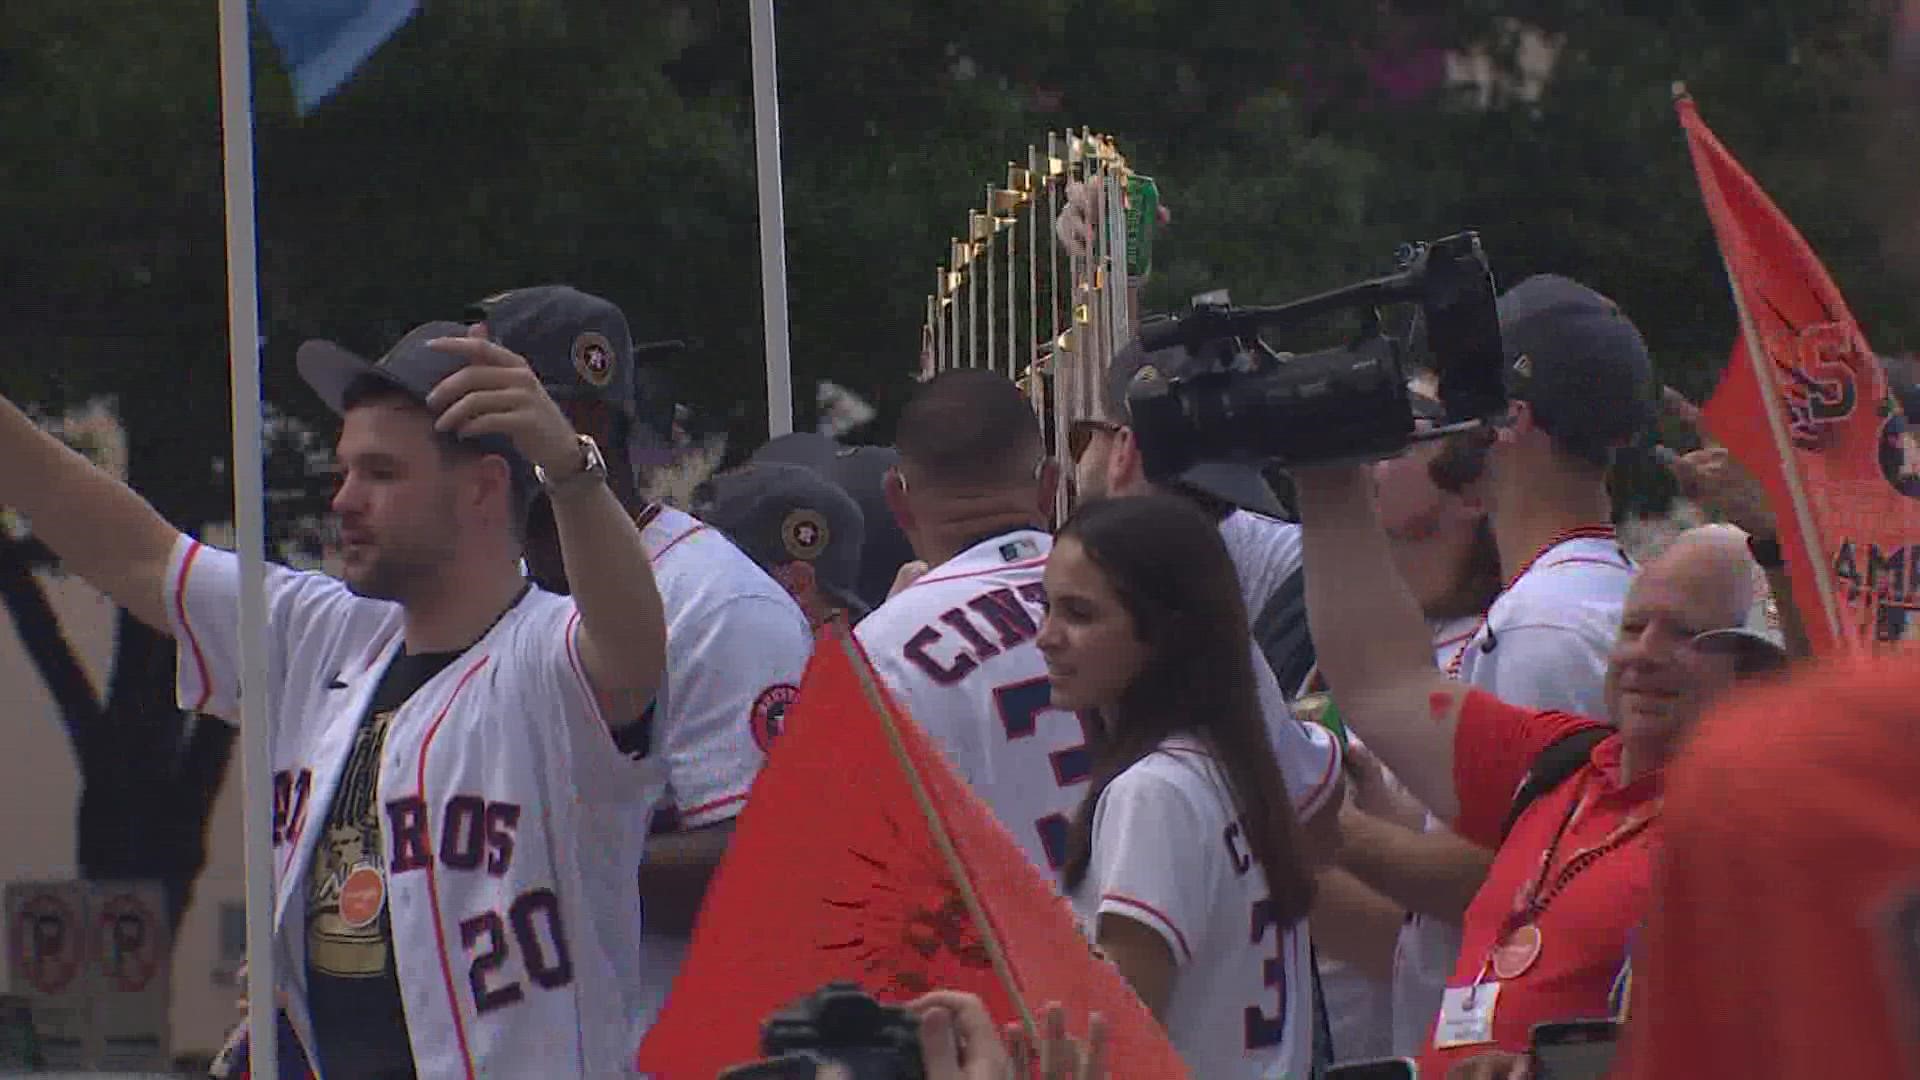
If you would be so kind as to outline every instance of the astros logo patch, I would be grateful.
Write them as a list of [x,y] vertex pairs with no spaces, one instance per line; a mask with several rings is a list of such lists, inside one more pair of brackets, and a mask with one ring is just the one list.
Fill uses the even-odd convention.
[[599,333],[588,331],[576,336],[572,348],[572,355],[575,368],[582,380],[597,388],[604,388],[611,383],[614,372],[614,354],[609,340]]
[[829,529],[822,515],[812,509],[801,508],[790,511],[786,516],[781,527],[781,537],[783,545],[794,558],[810,561],[816,558],[824,549],[830,537]]
[[783,733],[787,713],[799,694],[799,687],[789,684],[776,684],[767,688],[755,701],[750,711],[750,728],[755,743],[763,753],[768,752],[772,742]]

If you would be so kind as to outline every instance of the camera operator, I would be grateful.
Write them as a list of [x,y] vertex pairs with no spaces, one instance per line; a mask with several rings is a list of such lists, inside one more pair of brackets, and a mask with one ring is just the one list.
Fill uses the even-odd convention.
[[[1315,924],[1322,952],[1320,965],[1337,1061],[1417,1054],[1424,1042],[1453,955],[1442,956],[1432,1000],[1396,1045],[1392,996],[1397,947],[1413,913],[1456,924],[1491,862],[1491,852],[1442,830],[1423,832],[1427,814],[1355,738],[1347,749],[1349,798],[1342,810],[1343,841],[1339,866],[1323,871]],[[1492,537],[1485,477],[1488,446],[1470,431],[1430,441],[1373,467],[1376,496],[1400,574],[1410,585],[1431,627],[1436,664],[1445,667],[1471,637],[1500,586],[1498,553]],[[1418,429],[1429,430],[1445,422],[1444,409],[1437,399],[1437,375],[1423,371],[1408,380]],[[1316,672],[1307,689],[1323,692]]]

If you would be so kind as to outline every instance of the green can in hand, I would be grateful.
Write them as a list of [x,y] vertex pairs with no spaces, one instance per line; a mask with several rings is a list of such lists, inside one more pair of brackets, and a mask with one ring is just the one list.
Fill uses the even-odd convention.
[[1128,175],[1125,182],[1124,199],[1127,251],[1127,273],[1130,279],[1144,279],[1151,271],[1153,237],[1157,228],[1160,200],[1157,186],[1153,178],[1135,173]]

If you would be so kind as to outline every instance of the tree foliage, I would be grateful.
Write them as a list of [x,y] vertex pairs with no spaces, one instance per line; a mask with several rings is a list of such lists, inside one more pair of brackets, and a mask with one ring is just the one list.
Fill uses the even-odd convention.
[[[1172,213],[1147,305],[1169,308],[1200,289],[1228,286],[1238,299],[1276,301],[1382,270],[1398,242],[1480,228],[1503,282],[1545,269],[1577,276],[1621,300],[1646,332],[1670,381],[1702,394],[1733,338],[1732,312],[1668,94],[1684,78],[1707,118],[1812,239],[1882,350],[1905,348],[1917,329],[1902,282],[1881,270],[1886,203],[1862,163],[1882,121],[1874,93],[1885,50],[1885,14],[1849,0],[1560,0],[1275,4],[1257,0],[983,0],[970,4],[844,0],[781,7],[779,45],[795,386],[830,377],[890,411],[908,388],[930,274],[983,188],[1050,128],[1085,125],[1116,134],[1133,164],[1159,178]],[[563,279],[619,300],[642,338],[696,336],[705,347],[672,371],[685,398],[733,425],[736,445],[758,442],[763,399],[747,5],[655,1],[476,0],[428,6],[333,99],[298,118],[269,45],[256,41],[261,279],[268,397],[323,431],[328,419],[291,374],[294,348],[313,335],[373,353],[417,321],[459,315],[467,301],[508,286]],[[111,392],[129,433],[130,480],[180,526],[194,530],[229,516],[225,296],[216,22],[210,5],[13,0],[0,56],[0,221],[10,252],[0,391],[56,410]],[[1538,98],[1498,91],[1485,101],[1433,85],[1444,51],[1478,48],[1506,70],[1519,60],[1517,25],[1537,27],[1559,45],[1552,77]],[[128,693],[125,722],[170,713],[164,645],[124,622],[113,698]],[[277,458],[287,467],[272,522],[289,535],[316,506],[298,453]],[[151,761],[150,747],[117,735],[104,744]],[[88,790],[134,781],[89,767]]]

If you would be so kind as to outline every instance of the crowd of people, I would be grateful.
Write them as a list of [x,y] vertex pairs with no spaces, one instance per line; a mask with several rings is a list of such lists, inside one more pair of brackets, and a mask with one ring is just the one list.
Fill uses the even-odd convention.
[[[1255,465],[1214,460],[1152,477],[1127,411],[1127,386],[1144,367],[1177,377],[1195,357],[1127,345],[1105,373],[1098,408],[1050,448],[1031,400],[1004,374],[957,368],[922,382],[900,418],[894,447],[844,446],[821,434],[784,435],[702,485],[684,511],[642,496],[646,398],[627,321],[614,303],[562,285],[515,289],[478,301],[462,320],[422,323],[374,363],[323,341],[300,349],[299,374],[339,417],[336,573],[271,569],[267,582],[277,984],[294,1072],[335,1078],[624,1075],[673,986],[708,883],[796,698],[818,627],[846,624],[894,696],[1071,906],[1088,939],[1134,990],[1195,1077],[1315,1077],[1340,1063],[1407,1057],[1427,1076],[1528,1076],[1540,1025],[1607,1019],[1624,1024],[1620,1069],[1636,1077],[1737,1075],[1678,1068],[1680,986],[1739,1013],[1737,942],[1662,921],[1716,922],[1700,905],[1754,903],[1772,887],[1751,839],[1712,819],[1725,776],[1683,754],[1708,711],[1803,653],[1771,514],[1756,485],[1714,447],[1667,458],[1683,488],[1723,522],[1683,531],[1641,562],[1616,534],[1609,467],[1653,422],[1663,394],[1634,320],[1594,289],[1550,274],[1519,281],[1498,300],[1509,412],[1485,430],[1446,435],[1382,463],[1293,468],[1285,501]],[[238,719],[239,560],[176,531],[141,499],[0,401],[0,504],[22,511],[66,567],[178,642],[181,706]],[[976,1000],[936,994],[917,1003],[929,1076],[1006,1076],[1014,1066]],[[1776,987],[1749,1020],[1711,1013],[1724,1042],[1760,1047],[1737,1076],[1803,1075],[1818,1062],[1779,1015],[1803,1004]],[[1854,1043],[1893,1040],[1899,1000],[1860,983],[1846,995]],[[1408,379],[1421,426],[1443,420],[1432,371]],[[1098,1047],[1066,1069],[1048,1075],[1099,1075]],[[1850,849],[1824,851],[1837,881],[1853,868]],[[1810,689],[1789,709],[1811,717],[1824,702]],[[1075,510],[1054,520],[1062,483]]]

